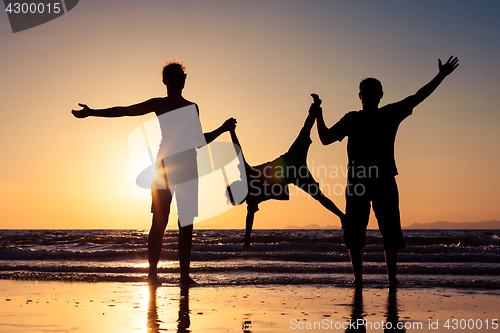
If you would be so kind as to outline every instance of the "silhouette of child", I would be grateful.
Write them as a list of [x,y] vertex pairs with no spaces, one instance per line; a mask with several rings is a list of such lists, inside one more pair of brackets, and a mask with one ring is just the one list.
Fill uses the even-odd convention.
[[[259,209],[259,203],[272,199],[279,200],[289,200],[288,184],[293,184],[299,187],[321,203],[326,208],[339,217],[343,221],[345,214],[341,212],[333,202],[323,194],[318,183],[313,177],[307,166],[307,154],[312,141],[310,137],[310,133],[315,121],[315,115],[309,114],[299,134],[287,152],[274,160],[257,166],[250,166],[245,160],[243,156],[247,178],[246,181],[241,180],[234,182],[227,187],[226,195],[231,204],[235,205],[240,204],[246,201],[247,205],[246,227],[245,236],[242,240],[244,249],[248,249],[252,243],[251,234],[255,214]],[[234,202],[232,193],[245,193],[244,188],[248,188],[248,195],[240,202]],[[233,128],[230,133],[234,144],[240,145],[234,129]],[[315,105],[319,105],[321,101],[315,98]],[[312,94],[313,98],[318,95]]]

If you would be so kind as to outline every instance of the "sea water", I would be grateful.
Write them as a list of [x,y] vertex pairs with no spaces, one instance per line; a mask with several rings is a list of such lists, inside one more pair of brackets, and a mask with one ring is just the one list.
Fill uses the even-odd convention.
[[[198,283],[206,285],[318,284],[350,285],[353,278],[349,257],[343,242],[341,230],[315,229],[253,230],[253,244],[249,250],[243,250],[241,242],[244,230],[202,230],[194,229],[193,236],[191,275]],[[139,282],[146,280],[148,266],[147,259],[147,230],[0,230],[0,279],[86,281],[91,282],[108,281]],[[402,286],[416,286],[494,289],[500,289],[500,230],[403,230],[407,247],[399,252],[398,278]],[[364,258],[364,285],[387,284],[381,234],[377,230],[368,230]],[[177,230],[166,230],[163,241],[163,249],[158,271],[161,279],[167,284],[177,284],[179,270],[177,248]]]

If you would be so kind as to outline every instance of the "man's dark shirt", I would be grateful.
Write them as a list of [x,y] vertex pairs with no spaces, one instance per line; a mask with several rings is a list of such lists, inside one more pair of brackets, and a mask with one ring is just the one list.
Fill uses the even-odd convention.
[[346,114],[334,125],[330,129],[330,133],[341,142],[345,136],[348,136],[348,141],[347,148],[349,163],[348,179],[359,178],[367,178],[394,176],[398,174],[394,154],[394,147],[396,135],[399,125],[405,118],[412,114],[413,108],[408,98],[399,102],[387,105],[377,110],[367,111],[353,111]]

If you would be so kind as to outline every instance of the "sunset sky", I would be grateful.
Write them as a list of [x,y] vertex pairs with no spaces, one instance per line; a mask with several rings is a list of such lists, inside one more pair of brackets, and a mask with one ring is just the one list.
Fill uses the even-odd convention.
[[[12,33],[3,4],[0,17],[0,228],[150,228],[150,192],[134,185],[128,148],[128,137],[135,128],[155,116],[75,119],[70,112],[82,102],[94,108],[134,104],[166,93],[160,73],[165,61],[178,58],[188,66],[184,97],[199,104],[203,131],[211,131],[231,116],[238,120],[237,132],[247,160],[253,164],[265,163],[286,152],[301,128],[314,92],[322,98],[325,121],[329,127],[350,110],[359,110],[358,85],[362,78],[370,76],[382,80],[385,95],[380,105],[400,100],[415,92],[437,74],[437,59],[447,60],[450,55],[459,56],[460,66],[400,127],[396,143],[402,226],[437,221],[464,222],[500,219],[500,97],[500,38],[499,3],[494,1],[181,1],[82,0],[72,11],[48,23],[19,33]],[[291,187],[291,201],[261,203],[253,228],[280,228],[290,225],[339,225],[338,219],[313,199]],[[314,126],[308,162],[325,193],[343,210],[345,203],[343,195],[333,192],[346,182],[344,177],[315,171],[346,168],[346,140],[322,147]],[[214,218],[195,224],[195,228],[244,228],[245,204]],[[229,134],[224,134],[218,140],[229,141]],[[173,216],[168,227],[177,227]],[[373,216],[369,227],[377,227]]]

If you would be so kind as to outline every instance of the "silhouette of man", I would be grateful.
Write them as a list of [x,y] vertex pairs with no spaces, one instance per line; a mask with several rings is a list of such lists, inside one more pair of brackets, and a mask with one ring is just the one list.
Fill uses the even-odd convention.
[[453,72],[458,65],[458,59],[451,56],[444,65],[438,58],[438,73],[433,79],[414,94],[398,102],[379,108],[379,103],[383,95],[382,85],[377,79],[369,78],[362,80],[359,86],[359,96],[363,110],[349,112],[330,128],[326,127],[320,106],[313,110],[317,118],[318,134],[323,145],[328,145],[336,141],[342,141],[344,137],[348,137],[347,149],[348,157],[348,176],[346,190],[346,209],[347,221],[344,232],[344,240],[349,252],[355,277],[354,284],[362,284],[362,257],[371,204],[375,213],[382,236],[389,284],[397,284],[396,271],[398,251],[405,247],[401,229],[399,206],[399,195],[395,177],[398,173],[394,155],[394,144],[399,124],[412,113],[413,109],[431,94],[447,76]]
[[[180,268],[180,283],[185,286],[196,283],[189,277],[193,224],[193,220],[197,213],[190,201],[197,203],[197,191],[177,185],[188,177],[197,177],[197,171],[195,147],[211,142],[224,132],[235,128],[236,120],[232,118],[225,121],[223,125],[211,132],[203,134],[199,122],[199,110],[196,104],[185,99],[182,94],[187,75],[183,63],[174,61],[166,64],[162,72],[162,80],[167,89],[167,97],[157,97],[138,104],[122,107],[113,107],[99,110],[90,108],[84,104],[78,104],[84,109],[71,111],[76,118],[84,118],[89,116],[106,117],[140,116],[154,111],[158,118],[162,134],[162,138],[156,163],[158,178],[152,183],[152,204],[151,211],[153,215],[151,228],[148,238],[148,255],[149,267],[148,282],[153,288],[161,285],[157,277],[157,267],[161,252],[163,235],[168,222],[173,192],[176,191],[179,217],[178,249]],[[183,113],[189,116],[175,119],[181,119],[184,124],[170,124],[164,115],[173,111]],[[163,175],[163,186],[158,186],[159,180]],[[185,151],[182,147],[193,148]],[[191,143],[186,147],[186,141]],[[169,164],[172,160],[176,161]]]

